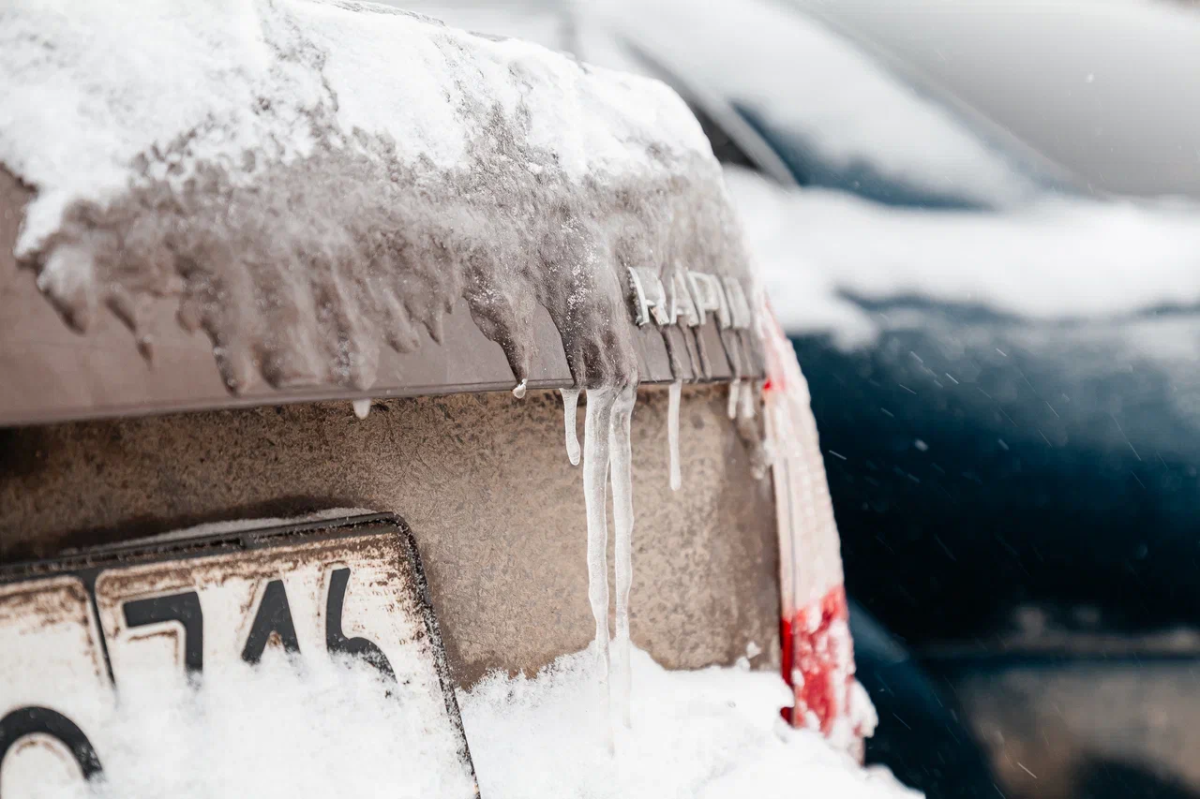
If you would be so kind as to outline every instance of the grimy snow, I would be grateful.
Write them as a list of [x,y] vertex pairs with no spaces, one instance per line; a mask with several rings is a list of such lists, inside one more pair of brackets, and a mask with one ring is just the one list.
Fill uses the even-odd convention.
[[[630,429],[639,378],[628,308],[631,285],[638,322],[694,328],[711,313],[721,318],[721,340],[735,372],[729,399],[730,416],[753,414],[762,388],[745,379],[745,366],[759,346],[760,296],[722,173],[700,126],[679,97],[656,81],[586,66],[532,44],[474,36],[420,16],[368,4],[315,0],[135,0],[9,0],[0,40],[0,164],[37,191],[23,221],[16,254],[67,323],[84,333],[105,308],[130,328],[144,357],[154,358],[155,319],[146,311],[152,300],[173,299],[179,325],[208,334],[221,375],[231,393],[255,386],[337,386],[369,396],[384,347],[405,353],[442,338],[443,318],[461,298],[483,334],[500,345],[511,367],[518,399],[529,385],[534,316],[540,306],[557,326],[575,386],[562,390],[568,459],[583,464],[589,582],[602,701],[608,704],[610,673],[621,723],[631,724],[629,614],[634,516]],[[611,483],[615,534],[616,622],[610,671],[606,492]],[[672,488],[679,488],[679,383],[669,386],[669,456]],[[674,367],[688,357],[694,373],[709,372],[702,339],[687,336],[686,352],[668,351]],[[580,392],[587,392],[582,459],[573,424]],[[368,414],[370,401],[357,401],[356,414]]]

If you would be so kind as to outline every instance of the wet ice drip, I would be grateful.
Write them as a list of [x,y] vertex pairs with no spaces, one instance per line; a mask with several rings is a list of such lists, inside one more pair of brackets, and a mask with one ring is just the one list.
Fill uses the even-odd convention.
[[756,415],[759,402],[759,391],[752,380],[745,380],[739,394],[739,405],[738,418],[741,420],[753,420]]
[[740,381],[735,378],[728,384],[727,417],[731,420],[737,419],[739,389]]
[[565,445],[569,461],[573,465],[578,465],[580,461],[580,446],[577,435],[577,408],[580,389],[560,389],[564,406]]
[[634,524],[632,489],[631,443],[631,417],[636,400],[636,386],[629,385],[619,391],[614,401],[609,432],[615,541],[616,629],[615,641],[616,669],[616,701],[623,725],[627,728],[631,727],[630,710],[630,642],[629,601],[632,582],[632,536]]
[[681,486],[681,476],[679,446],[679,431],[682,382],[677,380],[669,387],[668,414],[668,437],[670,486],[673,491],[678,491]]
[[369,415],[371,408],[371,399],[356,399],[351,402],[354,414],[359,420],[365,420]]
[[613,746],[610,713],[609,675],[610,671],[609,646],[609,601],[608,590],[606,486],[608,475],[610,452],[610,428],[615,388],[588,389],[586,409],[583,454],[583,477],[587,527],[587,553],[589,584],[589,598],[595,622],[595,648],[598,661],[598,686],[601,712],[610,750]]
[[[598,664],[601,715],[611,749],[613,744],[611,720],[612,702],[614,695],[622,724],[630,727],[630,660],[629,600],[632,582],[632,536],[634,525],[632,485],[631,418],[636,399],[636,384],[588,390],[583,449],[584,494],[587,520],[588,544],[589,596],[595,622],[595,648]],[[615,652],[610,653],[607,545],[608,539],[606,488],[611,474],[615,538],[616,633],[612,642]],[[615,675],[611,664],[616,659]]]

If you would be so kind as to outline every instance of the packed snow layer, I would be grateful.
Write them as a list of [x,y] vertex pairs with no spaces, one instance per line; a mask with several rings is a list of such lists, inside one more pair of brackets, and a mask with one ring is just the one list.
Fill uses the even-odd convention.
[[[592,19],[641,47],[687,83],[715,93],[757,117],[781,139],[776,146],[798,147],[819,171],[837,173],[843,181],[880,181],[943,197],[992,206],[1022,204],[1042,191],[1040,182],[1004,151],[989,144],[955,112],[924,95],[861,49],[788,4],[762,0],[609,0],[595,5],[578,4],[582,41],[593,46]],[[598,58],[585,50],[585,58]]]
[[849,342],[871,337],[874,323],[852,297],[875,300],[912,298],[980,306],[998,313],[1048,320],[1117,317],[1163,306],[1189,306],[1200,302],[1200,213],[1188,207],[1151,207],[1125,203],[1056,199],[1005,212],[932,211],[885,207],[837,192],[787,190],[743,170],[729,169],[726,175],[766,290],[781,324],[791,333],[832,331]]
[[207,332],[226,383],[235,392],[261,377],[274,386],[325,384],[370,389],[384,346],[406,353],[421,345],[421,328],[438,341],[444,314],[462,297],[481,330],[504,348],[518,383],[527,377],[534,310],[543,305],[559,330],[576,383],[593,387],[637,380],[625,302],[624,266],[654,267],[668,279],[677,267],[745,278],[745,251],[710,146],[683,101],[659,82],[583,66],[533,44],[480,38],[392,8],[332,0],[121,0],[12,0],[0,14],[0,164],[35,190],[18,243],[18,257],[39,271],[39,285],[71,325],[83,331],[105,307],[131,328],[148,358],[154,349],[145,306],[163,295],[178,300],[180,324]]
[[[794,148],[809,177],[819,185],[838,184],[876,187],[881,193],[919,196],[949,203],[1002,207],[1022,204],[1042,194],[1060,170],[969,110],[929,97],[871,53],[819,23],[797,6],[766,0],[606,0],[595,4],[566,0],[518,0],[499,7],[484,0],[388,0],[471,28],[529,39],[572,53],[587,61],[622,70],[654,74],[663,66],[685,87],[714,95],[749,113],[773,132],[776,147]],[[656,63],[648,63],[626,46],[630,42]]]
[[1200,139],[1200,83],[1191,76],[1200,75],[1200,17],[1194,4],[1137,0],[1009,0],[981,3],[957,3],[940,0],[902,0],[890,2],[836,2],[800,0],[863,39],[870,40],[1063,165],[1099,191],[1151,196],[1188,195],[1200,201],[1200,162],[1196,144]]
[[[534,678],[493,675],[459,697],[481,794],[488,799],[684,797],[807,797],[811,799],[899,799],[918,795],[899,786],[887,771],[865,770],[813,733],[790,729],[779,719],[778,708],[791,702],[788,690],[778,675],[739,668],[681,672],[665,671],[641,650],[632,651],[633,684],[632,727],[617,733],[615,755],[609,752],[599,716],[592,650],[565,656]],[[258,667],[244,666],[200,687],[122,696],[122,708],[106,732],[103,779],[84,784],[70,758],[47,757],[38,793],[26,799],[153,799],[165,796],[201,799],[236,796],[296,799],[336,796],[442,797],[470,795],[473,788],[456,762],[445,761],[440,743],[372,667],[359,661],[300,666],[271,649]]]
[[[469,797],[475,788],[456,755],[450,728],[433,728],[406,703],[406,687],[383,679],[375,668],[362,661],[292,663],[279,648],[270,647],[257,669],[244,664],[195,690],[181,683],[170,686],[151,680],[156,689],[138,691],[135,682],[123,688],[117,709],[105,727],[92,734],[103,739],[101,777],[84,783],[73,760],[40,747],[20,754],[21,759],[39,758],[42,762],[34,794],[22,794],[22,799],[134,799],[240,797],[303,799],[307,797]],[[0,770],[0,794],[9,795],[5,788]],[[99,694],[94,702],[108,704]]]
[[815,733],[789,728],[780,718],[778,708],[792,704],[790,692],[778,674],[739,668],[683,672],[663,670],[642,650],[633,649],[631,661],[633,675],[631,728],[617,728],[614,756],[607,749],[605,724],[598,708],[594,653],[590,650],[560,658],[535,678],[492,675],[459,699],[483,797],[490,799],[535,799],[539,797],[637,798],[694,797],[735,799],[803,796],[809,799],[880,799],[918,796],[898,784],[887,771],[865,770]]

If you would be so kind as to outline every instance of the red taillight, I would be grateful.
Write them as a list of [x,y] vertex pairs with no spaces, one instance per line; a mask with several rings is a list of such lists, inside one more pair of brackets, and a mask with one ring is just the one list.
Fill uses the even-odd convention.
[[843,587],[839,585],[829,591],[820,602],[797,612],[791,624],[784,624],[785,635],[790,635],[791,641],[784,640],[785,653],[790,651],[791,657],[784,656],[784,662],[792,661],[784,677],[793,688],[796,704],[792,715],[796,726],[817,727],[826,735],[831,734],[834,722],[849,715],[850,693],[854,678],[853,647],[848,628],[848,611]]

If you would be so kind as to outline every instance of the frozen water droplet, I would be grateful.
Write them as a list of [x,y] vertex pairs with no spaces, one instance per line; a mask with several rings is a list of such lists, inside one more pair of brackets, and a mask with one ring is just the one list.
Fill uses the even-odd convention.
[[358,399],[352,400],[352,406],[355,414],[358,419],[363,420],[367,418],[370,412],[372,400],[368,398],[366,399]]
[[750,381],[746,379],[743,383],[739,391],[739,417],[745,420],[750,420],[754,418],[756,414],[756,394]]
[[681,486],[681,475],[679,449],[679,425],[682,382],[677,380],[669,387],[668,420],[668,437],[670,486],[673,491],[677,491]]
[[527,379],[522,379],[512,391],[512,394],[518,399],[522,399],[526,396],[527,390]]
[[614,402],[610,426],[611,473],[615,539],[616,633],[615,637],[617,704],[623,725],[628,729],[631,725],[630,702],[631,675],[630,650],[629,600],[632,581],[632,534],[634,526],[631,456],[631,418],[636,399],[636,386],[630,385],[621,390]]
[[583,472],[584,494],[587,522],[587,555],[589,579],[589,598],[595,622],[595,645],[597,652],[600,701],[609,749],[613,751],[613,734],[610,723],[609,674],[610,668],[608,618],[609,603],[608,588],[606,488],[610,454],[610,423],[615,390],[611,388],[588,389],[583,450]]
[[589,596],[595,622],[600,698],[609,751],[614,751],[614,738],[611,723],[611,668],[609,630],[606,487],[611,467],[615,537],[616,583],[616,639],[618,700],[623,724],[630,726],[629,692],[630,686],[629,648],[629,598],[632,581],[632,540],[633,522],[631,448],[631,417],[636,398],[636,384],[631,384],[619,389],[610,387],[588,390],[583,451],[584,488],[588,536]]
[[729,390],[727,408],[727,415],[730,420],[736,419],[738,406],[738,391],[740,382],[735,379],[729,383]]
[[580,447],[577,435],[577,406],[580,393],[580,389],[560,389],[564,404],[564,420],[566,448],[569,460],[572,465],[578,465],[580,461]]

